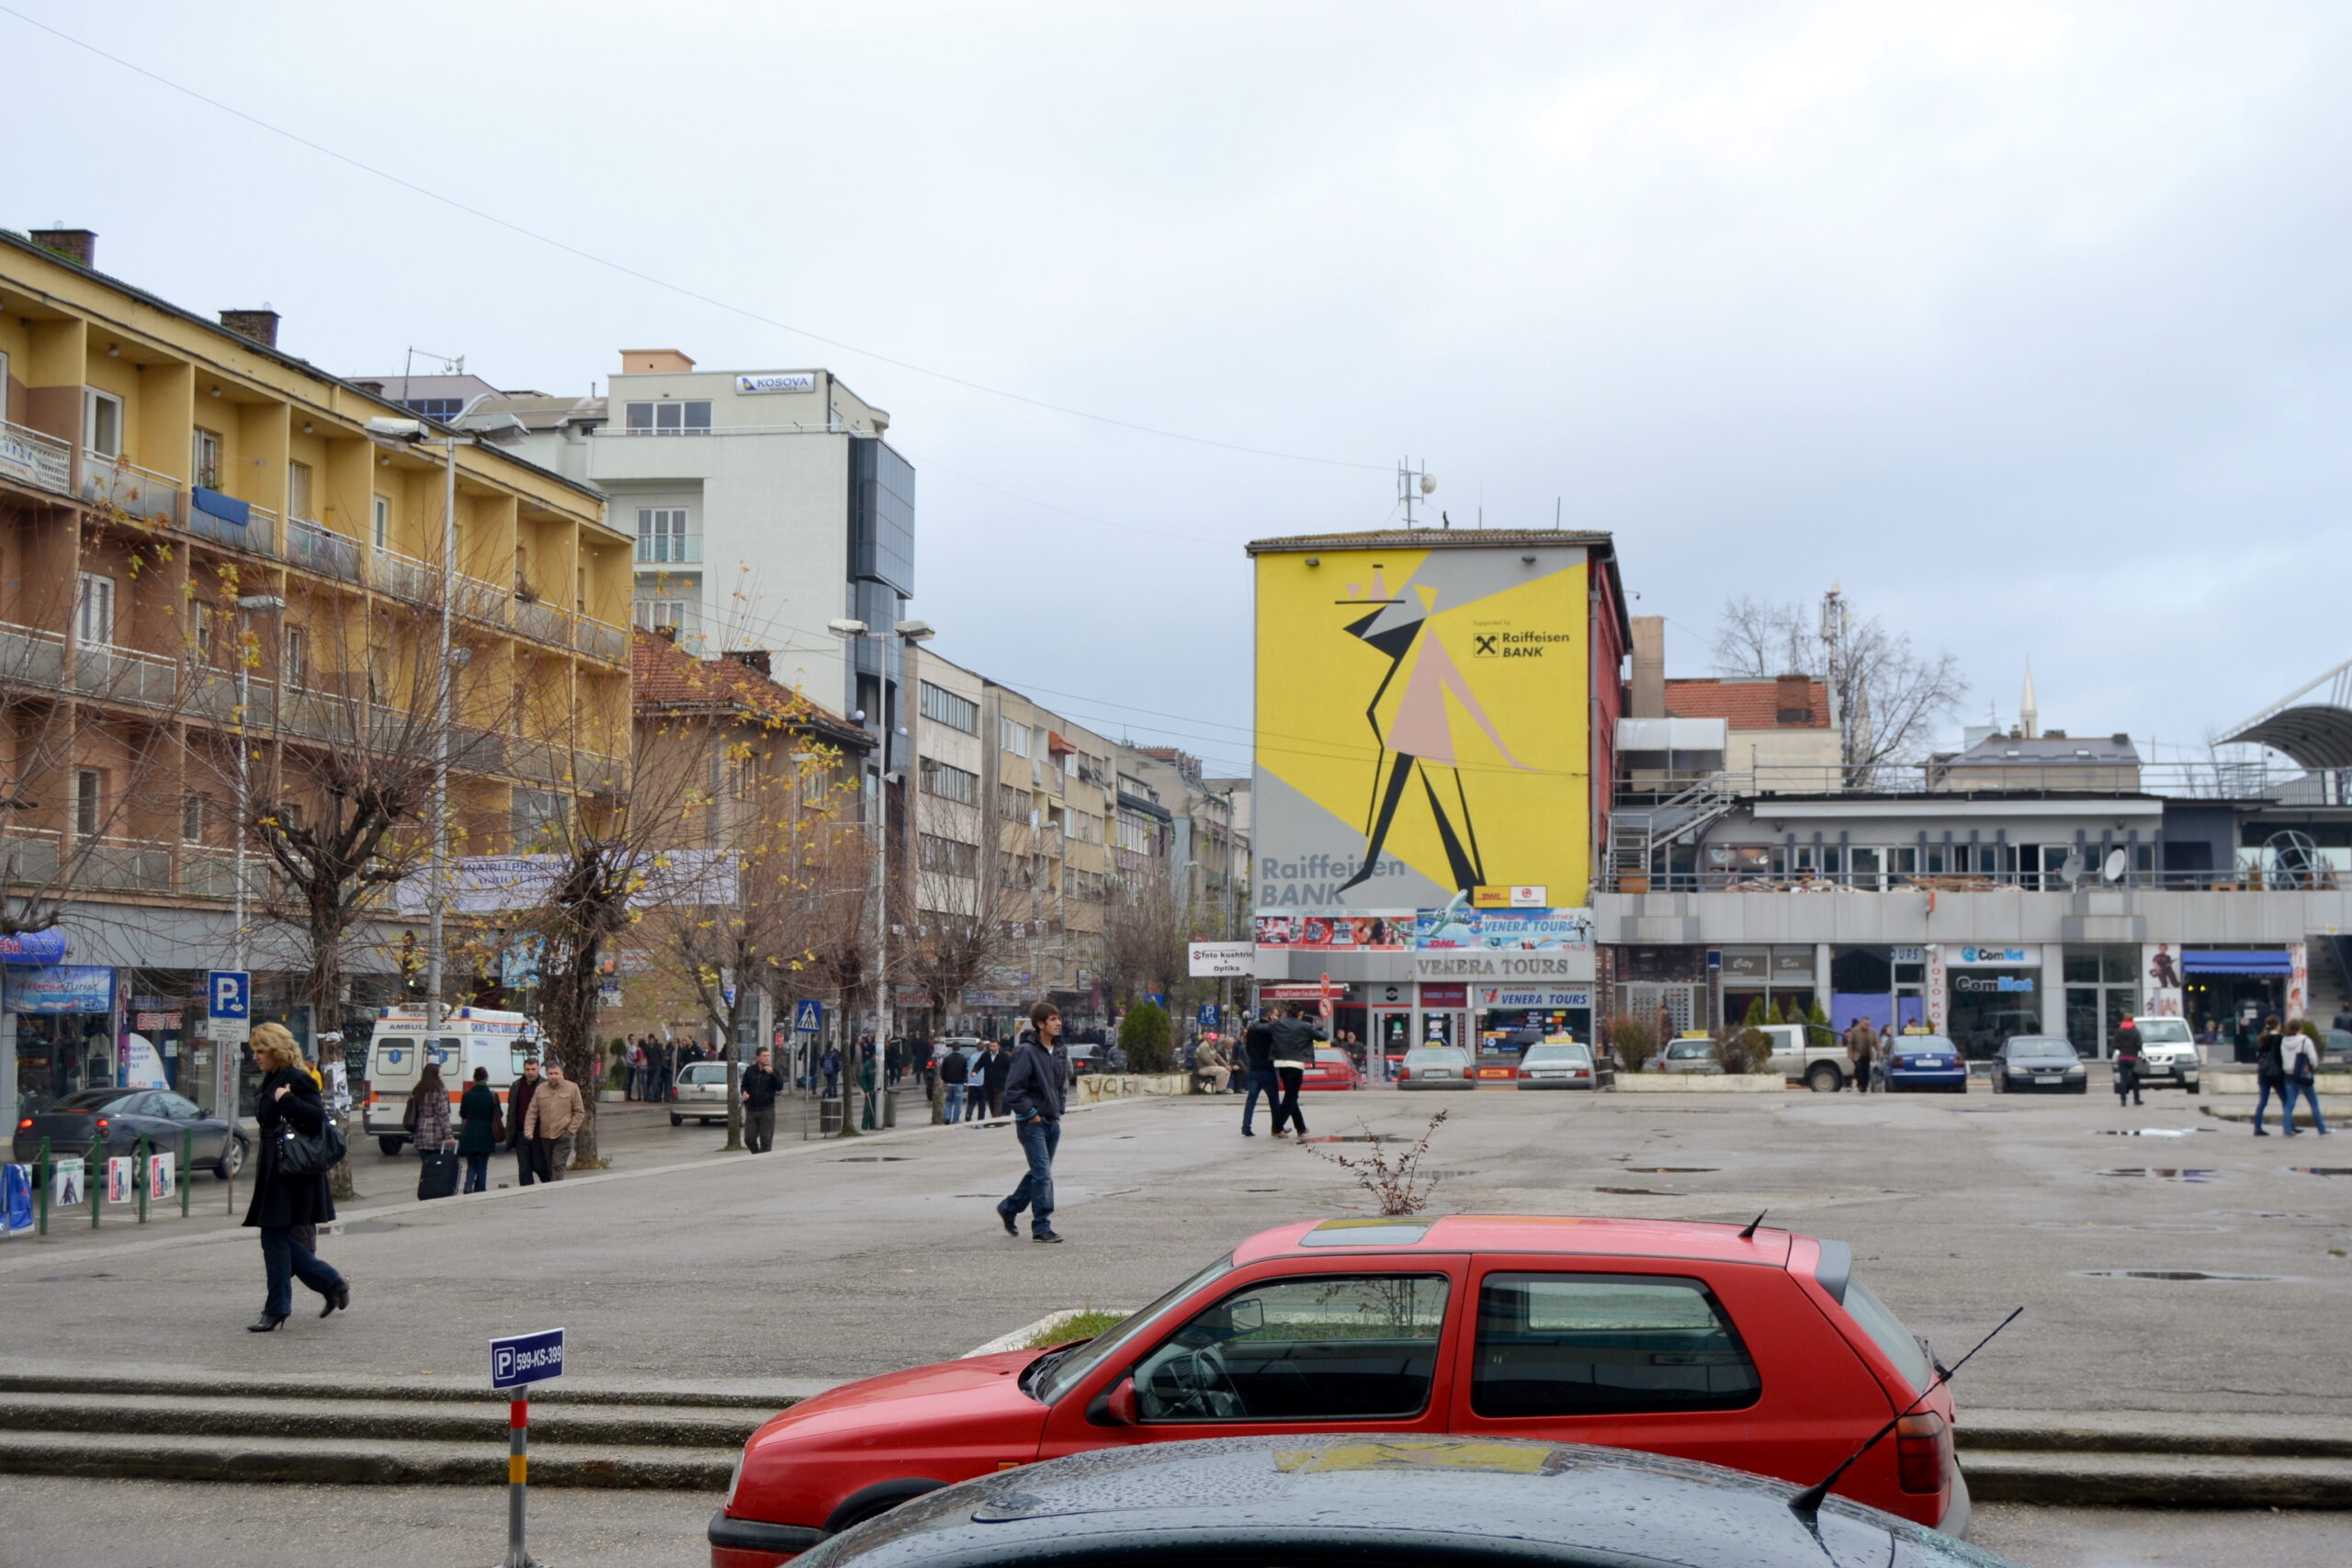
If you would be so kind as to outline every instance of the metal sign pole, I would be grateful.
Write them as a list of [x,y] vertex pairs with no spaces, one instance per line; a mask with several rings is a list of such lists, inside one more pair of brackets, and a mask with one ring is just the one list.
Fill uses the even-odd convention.
[[510,1391],[510,1450],[508,1469],[508,1549],[503,1568],[537,1568],[526,1545],[526,1507],[527,1486],[527,1389],[531,1383],[561,1376],[564,1367],[564,1330],[559,1329],[492,1339],[491,1388]]
[[508,1487],[508,1551],[503,1568],[537,1568],[526,1545],[526,1504],[527,1486],[527,1397],[518,1397],[510,1403],[510,1449]]

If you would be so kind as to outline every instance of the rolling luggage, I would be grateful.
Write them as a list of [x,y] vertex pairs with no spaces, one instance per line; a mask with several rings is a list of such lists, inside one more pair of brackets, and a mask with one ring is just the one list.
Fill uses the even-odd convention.
[[424,1153],[417,1195],[421,1201],[453,1196],[458,1187],[459,1172],[459,1157],[452,1148]]

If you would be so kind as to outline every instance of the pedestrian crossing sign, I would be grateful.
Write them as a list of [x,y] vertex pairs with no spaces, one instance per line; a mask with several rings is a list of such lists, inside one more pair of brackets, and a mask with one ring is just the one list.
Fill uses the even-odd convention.
[[802,998],[795,1003],[793,1029],[797,1033],[814,1034],[821,1032],[822,1018],[822,1004],[814,998]]

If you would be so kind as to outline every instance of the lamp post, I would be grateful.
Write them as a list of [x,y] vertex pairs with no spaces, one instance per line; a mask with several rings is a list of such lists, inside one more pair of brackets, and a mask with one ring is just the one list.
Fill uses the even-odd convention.
[[[927,622],[899,619],[888,633],[855,618],[835,618],[828,622],[828,629],[847,641],[870,637],[877,651],[876,713],[872,716],[877,745],[874,823],[875,847],[873,880],[875,958],[875,995],[872,1057],[875,1098],[886,1090],[886,1046],[890,1014],[888,969],[887,849],[887,788],[889,778],[889,732],[884,660],[880,656],[889,636],[896,634],[904,643],[919,643],[935,634]],[[880,1128],[881,1117],[876,1112],[876,1130]]]
[[250,661],[243,642],[248,617],[254,615],[279,615],[286,610],[285,599],[273,595],[248,595],[238,597],[237,706],[239,716],[236,761],[237,821],[232,866],[234,919],[232,968],[248,971],[247,825],[250,818],[249,750]]

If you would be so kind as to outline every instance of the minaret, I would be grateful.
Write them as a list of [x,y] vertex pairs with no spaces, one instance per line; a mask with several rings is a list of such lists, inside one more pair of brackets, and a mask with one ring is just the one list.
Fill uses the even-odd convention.
[[2025,666],[2019,714],[2021,736],[2025,739],[2039,739],[2040,731],[2036,694],[2029,659]]

